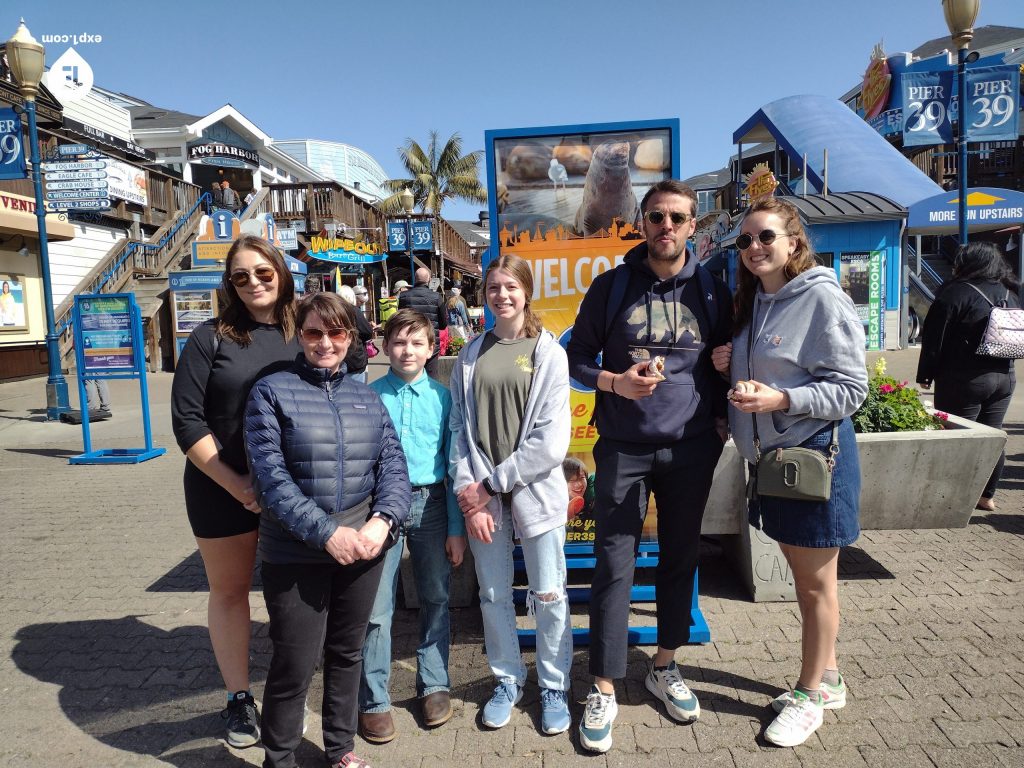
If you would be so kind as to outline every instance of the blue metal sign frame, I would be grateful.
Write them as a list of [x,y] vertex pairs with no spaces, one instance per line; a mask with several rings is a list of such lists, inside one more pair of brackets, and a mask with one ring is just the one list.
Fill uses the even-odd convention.
[[27,174],[21,117],[13,108],[0,109],[0,180],[26,179]]
[[[76,296],[73,311],[73,331],[80,404],[87,404],[85,384],[86,380],[119,378],[124,379],[138,378],[140,389],[145,448],[92,449],[88,406],[81,408],[84,452],[69,458],[69,464],[137,464],[164,454],[167,449],[154,447],[152,442],[141,314],[133,293],[118,294],[89,294]],[[89,364],[88,357],[103,358],[97,363]],[[115,342],[117,347],[96,346]],[[127,341],[128,347],[121,346]]]

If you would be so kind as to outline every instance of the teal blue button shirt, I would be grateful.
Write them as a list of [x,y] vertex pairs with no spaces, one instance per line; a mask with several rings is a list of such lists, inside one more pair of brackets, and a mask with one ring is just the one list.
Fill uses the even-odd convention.
[[458,506],[448,476],[448,460],[451,435],[448,423],[452,402],[449,390],[424,372],[413,382],[408,384],[389,369],[385,376],[368,385],[379,394],[393,422],[407,460],[411,486],[424,486],[446,481],[447,494],[448,536],[465,536],[464,516]]

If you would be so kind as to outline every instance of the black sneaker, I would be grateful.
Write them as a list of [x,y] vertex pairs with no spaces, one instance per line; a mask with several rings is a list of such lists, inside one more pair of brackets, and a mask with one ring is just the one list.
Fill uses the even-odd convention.
[[250,692],[239,692],[228,704],[226,709],[222,711],[221,716],[227,719],[226,736],[227,743],[231,746],[237,748],[244,748],[252,746],[258,743],[260,739],[260,731],[255,701]]

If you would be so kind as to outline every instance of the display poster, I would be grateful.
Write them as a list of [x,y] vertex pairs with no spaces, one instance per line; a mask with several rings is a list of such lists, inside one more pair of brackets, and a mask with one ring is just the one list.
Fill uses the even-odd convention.
[[1020,90],[1020,70],[1016,65],[977,67],[967,69],[967,91],[966,122],[969,141],[1016,141],[1019,134]]
[[[564,347],[568,344],[578,308],[594,277],[618,265],[630,249],[641,242],[639,201],[652,184],[678,174],[678,120],[654,122],[515,130],[488,131],[486,138],[489,190],[496,216],[492,212],[492,239],[501,254],[513,253],[530,262],[534,280],[533,308]],[[570,489],[567,543],[593,543],[594,537],[592,510],[595,465],[591,453],[598,432],[591,424],[595,392],[572,379],[570,398],[572,413],[570,452],[563,466]],[[653,538],[656,527],[653,498],[644,527],[644,539]]]
[[211,319],[215,316],[214,307],[214,299],[212,291],[175,291],[174,296],[174,307],[175,329],[176,333],[189,333],[204,322]]
[[900,78],[903,100],[903,134],[904,146],[943,144],[951,143],[953,134],[949,108],[954,89],[953,72],[947,71],[903,73]]
[[840,256],[839,273],[840,288],[853,300],[859,318],[864,326],[867,350],[878,351],[882,349],[884,341],[884,264],[883,251],[843,253]]
[[86,371],[103,370],[134,370],[132,328],[129,296],[115,296],[108,298],[92,298],[80,301],[81,325],[84,363]]
[[109,157],[105,158],[107,165],[106,171],[108,184],[108,191],[110,196],[143,206],[148,205],[146,172],[145,170]]
[[5,273],[0,284],[0,331],[27,331],[27,316],[25,302],[25,275],[10,273]]

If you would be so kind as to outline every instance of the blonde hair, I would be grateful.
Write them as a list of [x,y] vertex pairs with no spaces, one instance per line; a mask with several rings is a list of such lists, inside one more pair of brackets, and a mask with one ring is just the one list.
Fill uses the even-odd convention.
[[532,272],[528,262],[515,254],[505,254],[491,261],[484,276],[485,291],[491,274],[498,270],[502,270],[510,274],[523,290],[525,297],[523,335],[530,338],[539,336],[543,328],[543,324],[531,307],[534,285]]

